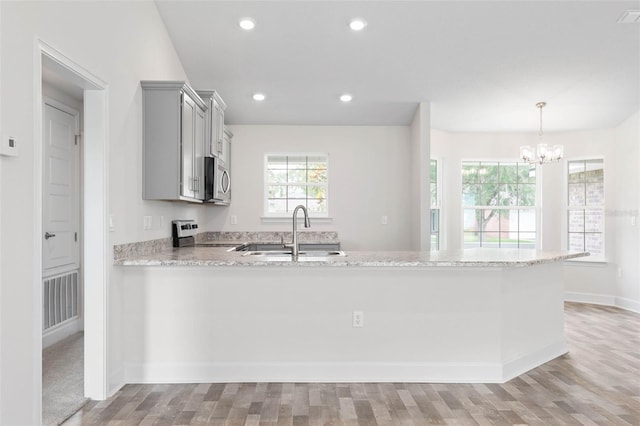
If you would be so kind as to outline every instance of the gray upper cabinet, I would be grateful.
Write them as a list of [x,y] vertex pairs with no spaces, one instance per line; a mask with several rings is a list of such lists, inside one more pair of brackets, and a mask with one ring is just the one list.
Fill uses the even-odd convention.
[[180,200],[200,202],[204,199],[204,164],[207,105],[184,81],[142,81],[143,123],[143,199],[156,200]]
[[203,100],[207,107],[206,119],[205,144],[206,155],[218,157],[220,161],[224,161],[222,157],[224,140],[224,117],[226,105],[217,92],[210,90],[198,90],[197,93]]

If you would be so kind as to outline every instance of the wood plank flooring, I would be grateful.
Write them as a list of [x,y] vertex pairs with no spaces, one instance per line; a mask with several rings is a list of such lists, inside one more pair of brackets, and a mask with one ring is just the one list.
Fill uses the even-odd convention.
[[504,384],[424,384],[378,383],[315,384],[295,383],[189,384],[163,385],[128,385],[107,401],[91,401],[64,425],[84,425],[332,425],[640,425],[640,315],[614,308],[591,305],[567,303],[565,307],[566,331],[570,352]]

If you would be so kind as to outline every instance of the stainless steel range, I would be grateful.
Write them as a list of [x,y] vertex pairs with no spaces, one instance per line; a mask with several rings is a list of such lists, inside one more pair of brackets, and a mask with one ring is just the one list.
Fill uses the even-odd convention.
[[191,247],[195,246],[195,236],[198,231],[198,224],[193,220],[173,220],[172,223],[172,227],[173,247]]

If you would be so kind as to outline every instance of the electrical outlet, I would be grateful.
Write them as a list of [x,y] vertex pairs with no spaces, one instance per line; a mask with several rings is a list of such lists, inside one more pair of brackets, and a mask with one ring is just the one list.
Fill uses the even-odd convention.
[[352,326],[358,328],[360,328],[364,326],[364,315],[362,311],[353,311],[352,320]]
[[632,215],[630,219],[631,226],[635,226],[636,224],[636,216]]
[[109,216],[109,228],[110,232],[114,232],[116,227],[115,218],[115,216],[112,212]]
[[152,216],[144,216],[143,219],[143,230],[150,230],[152,227]]
[[617,270],[617,274],[618,278],[622,278],[623,276],[623,271],[622,267],[618,267]]
[[388,223],[388,217],[385,215],[384,214],[381,218],[381,224],[383,225],[387,225]]
[[237,219],[237,215],[231,215],[230,217],[230,221],[232,225],[237,225],[238,221]]

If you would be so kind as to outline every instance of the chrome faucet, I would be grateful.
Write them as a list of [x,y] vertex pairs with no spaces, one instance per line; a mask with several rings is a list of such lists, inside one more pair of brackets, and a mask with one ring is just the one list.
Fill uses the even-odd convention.
[[304,228],[310,228],[310,222],[307,210],[304,205],[298,205],[293,212],[293,235],[291,244],[286,244],[285,247],[289,247],[293,250],[291,251],[292,256],[298,256],[299,252],[299,248],[297,230],[297,214],[300,209],[304,212]]

